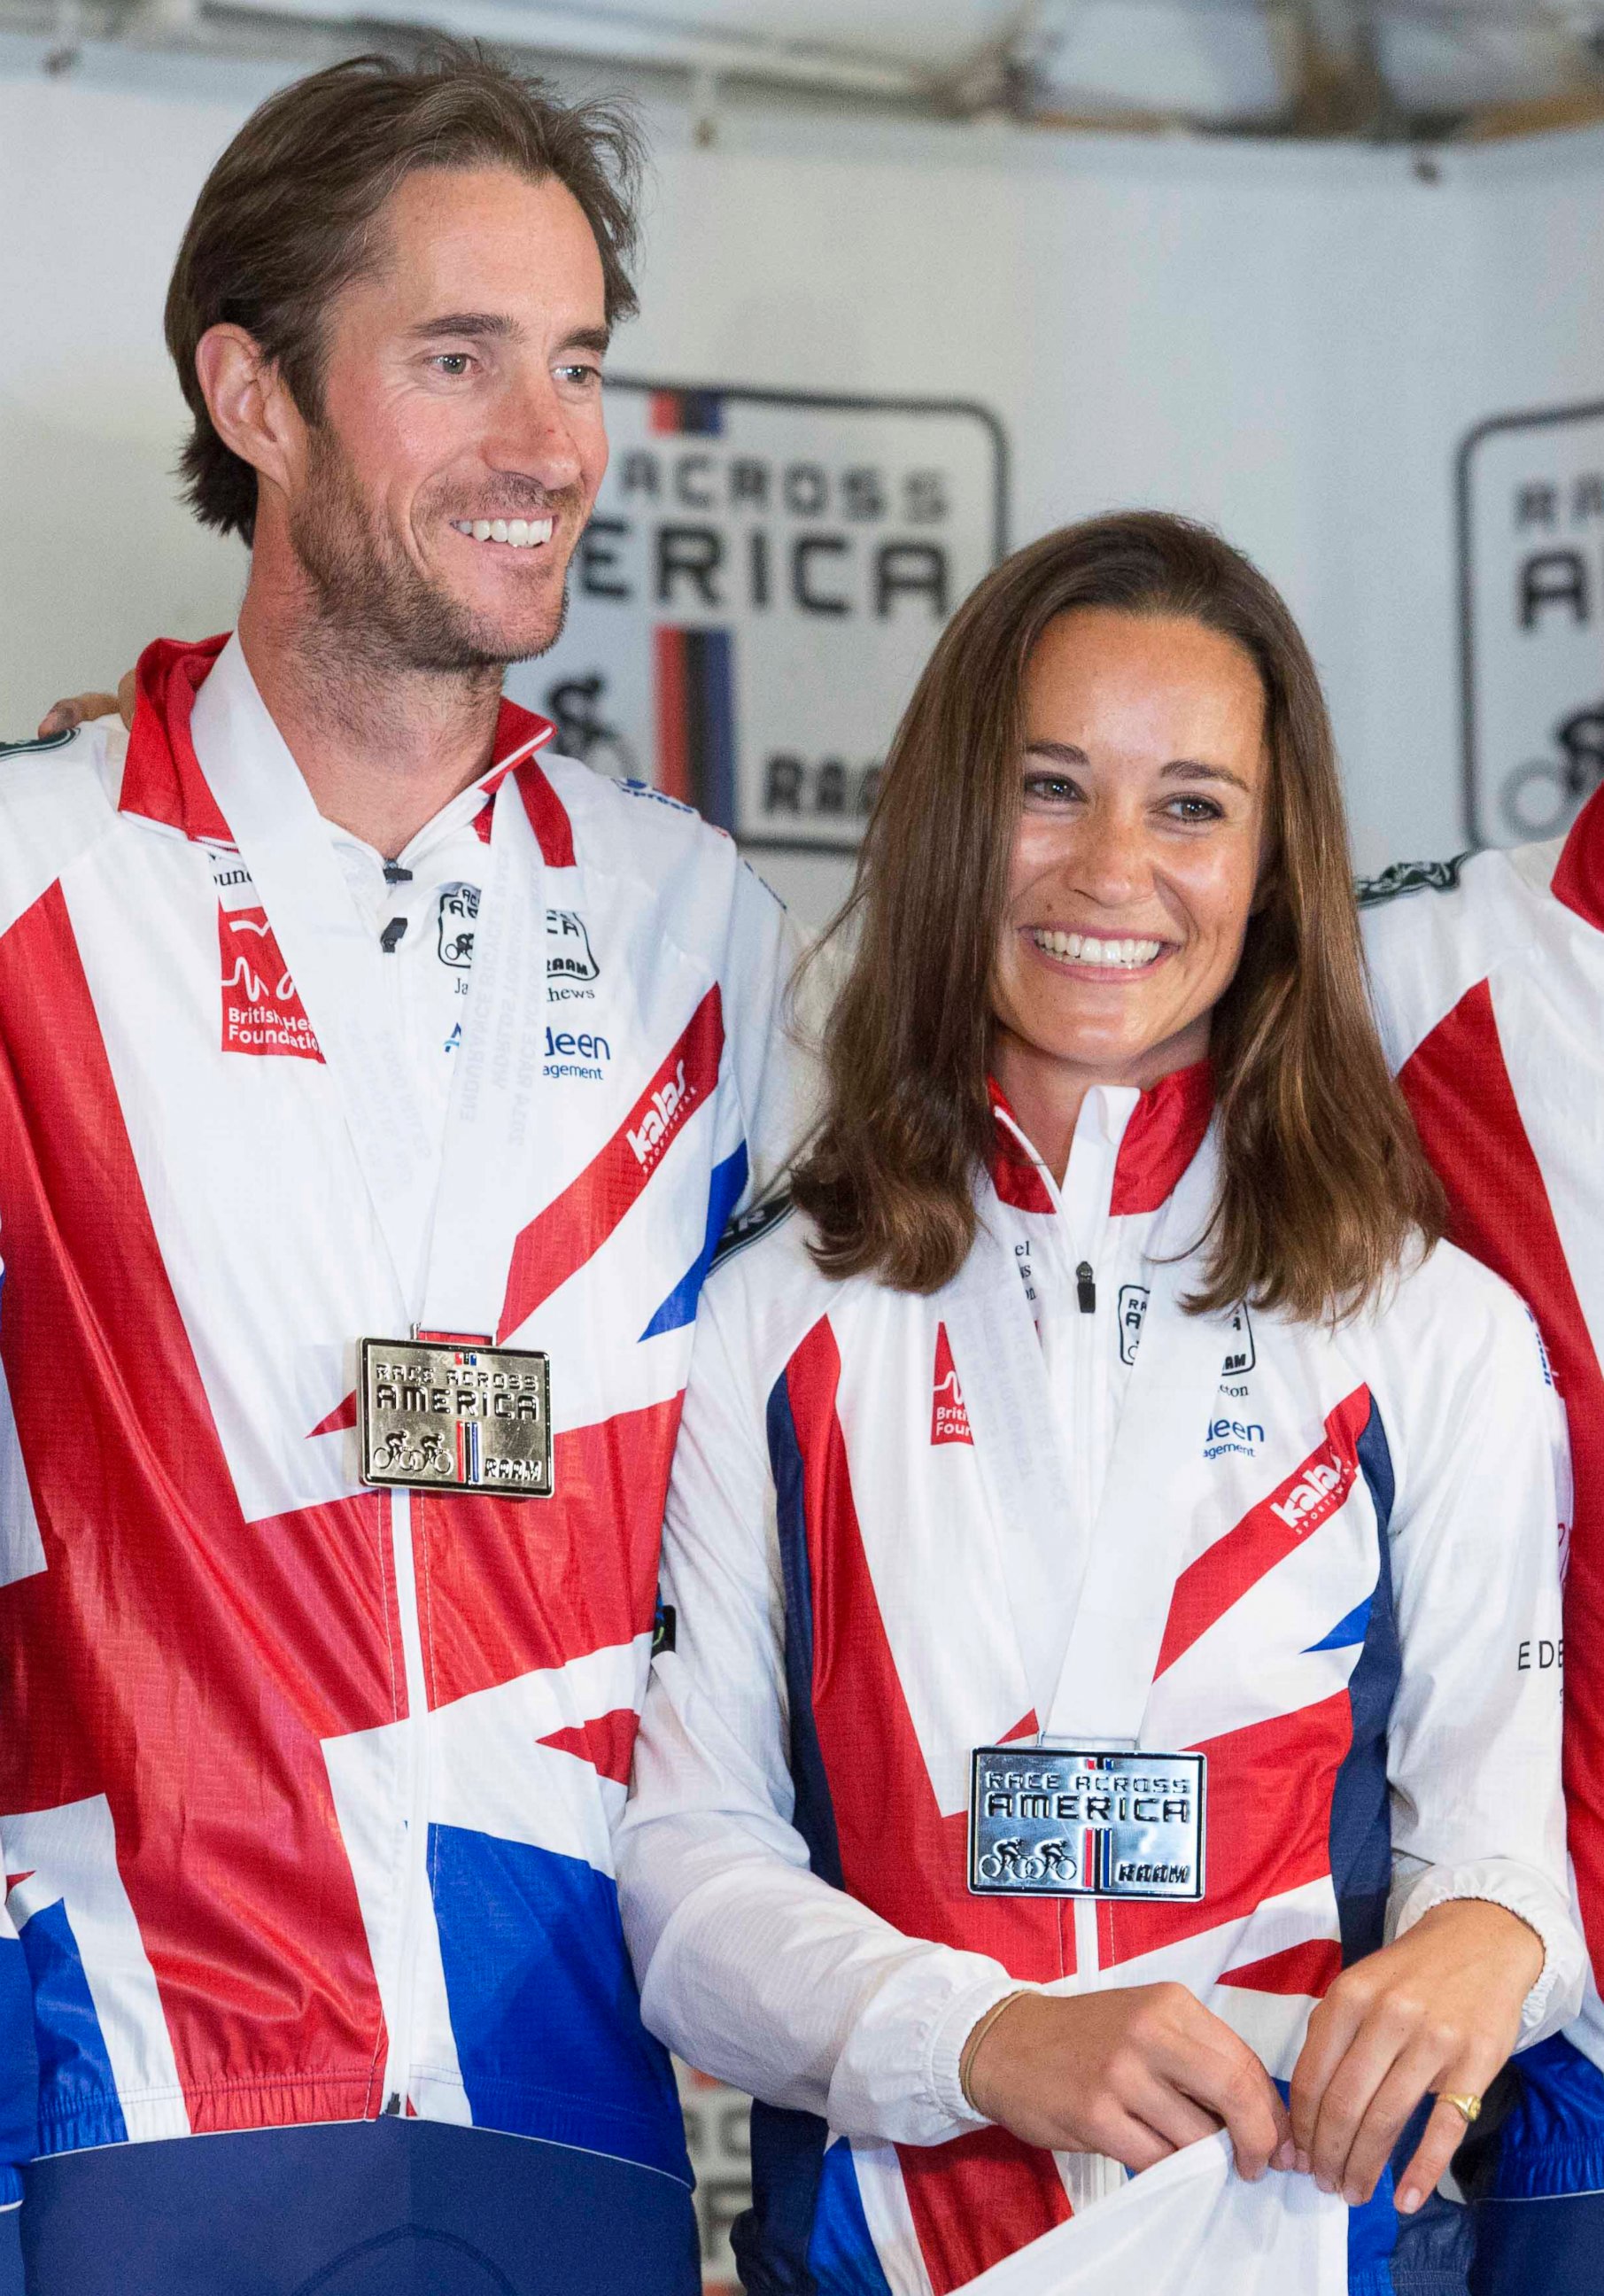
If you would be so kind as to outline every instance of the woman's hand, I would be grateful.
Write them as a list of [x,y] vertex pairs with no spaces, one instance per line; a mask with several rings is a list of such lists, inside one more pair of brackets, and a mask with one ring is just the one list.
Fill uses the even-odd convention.
[[132,726],[135,693],[135,675],[131,670],[121,679],[117,695],[97,691],[87,692],[57,701],[40,721],[37,735],[42,738],[75,729],[78,725],[110,715],[119,713],[126,726]]
[[[1354,2204],[1369,2199],[1406,2120],[1427,2092],[1485,2093],[1510,2054],[1518,2035],[1523,2002],[1543,1967],[1544,1949],[1534,1931],[1504,1908],[1479,1900],[1457,1900],[1434,1907],[1403,1938],[1345,1970],[1313,2012],[1289,2089],[1297,2166]],[[1439,2102],[1398,2187],[1397,2206],[1405,2215],[1419,2208],[1436,2184],[1465,2133],[1466,2120],[1453,2105]]]
[[1025,1992],[1010,2002],[984,2033],[967,2068],[968,2094],[978,2110],[1031,2145],[1105,2154],[1136,2171],[1225,2127],[1231,2134],[1239,2172],[1256,2180],[1290,2135],[1287,2112],[1263,2064],[1250,2048],[1179,1983],[1161,1983],[1063,1997]]

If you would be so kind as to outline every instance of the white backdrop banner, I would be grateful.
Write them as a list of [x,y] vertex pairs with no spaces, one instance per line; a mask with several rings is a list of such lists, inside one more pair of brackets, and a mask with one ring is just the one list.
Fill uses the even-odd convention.
[[549,655],[512,673],[508,691],[557,721],[560,748],[604,771],[636,775],[692,805],[752,849],[851,855],[869,811],[886,742],[949,612],[1005,548],[1006,449],[1000,422],[972,404],[663,384],[609,378],[610,471],[574,565],[565,633]]

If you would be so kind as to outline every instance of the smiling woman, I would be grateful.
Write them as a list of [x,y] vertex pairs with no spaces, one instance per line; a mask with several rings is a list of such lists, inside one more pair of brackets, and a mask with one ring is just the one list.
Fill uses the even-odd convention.
[[1368,1015],[1330,729],[1310,659],[1281,599],[1240,553],[1179,519],[1130,513],[1051,535],[992,573],[943,636],[893,745],[849,914],[857,939],[829,1041],[826,1108],[794,1188],[802,1216],[762,1233],[707,1285],[666,1521],[664,1587],[677,1636],[655,1661],[619,1853],[622,1906],[649,2024],[697,2064],[754,2093],[754,2213],[736,2235],[746,2285],[868,2296],[911,2286],[1038,2296],[1390,2296],[1397,2226],[1425,2203],[1504,2057],[1563,2020],[1581,1972],[1566,1892],[1557,1691],[1518,1665],[1519,1618],[1558,1619],[1556,1431],[1530,1319],[1494,1277],[1437,1241],[1437,1200]]
[[1085,1084],[1095,1076],[1142,1086],[1209,1054],[1224,1155],[1200,1302],[1215,1308],[1244,1299],[1310,1316],[1363,1302],[1384,1280],[1411,1237],[1441,1233],[1440,1193],[1381,1056],[1366,1000],[1334,742],[1315,670],[1285,603],[1248,560],[1206,529],[1178,518],[1133,512],[1054,533],[1015,555],[978,588],[945,631],[895,739],[846,923],[859,938],[830,1045],[831,1110],[796,1190],[819,1228],[821,1264],[839,1275],[878,1266],[892,1282],[928,1291],[953,1275],[974,1232],[971,1169],[992,1139],[991,1075],[1015,1101],[1035,1146],[1060,1175]]

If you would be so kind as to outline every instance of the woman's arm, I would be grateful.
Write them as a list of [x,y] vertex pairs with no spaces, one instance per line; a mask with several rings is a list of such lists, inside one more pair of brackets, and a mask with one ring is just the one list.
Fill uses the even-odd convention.
[[665,1526],[662,1594],[675,1613],[675,1647],[655,1659],[635,1754],[632,1792],[616,1841],[622,1912],[649,2027],[693,2064],[772,2103],[820,2113],[846,2132],[912,2144],[938,2142],[982,2124],[958,2087],[958,2058],[971,2026],[1015,1984],[997,1962],[903,1936],[865,1907],[810,1871],[807,1847],[795,1825],[784,1669],[784,1606],[764,1418],[767,1381],[754,1365],[755,1336],[734,1324],[741,1306],[741,1268],[735,1264],[703,1294]]
[[1029,1992],[989,2029],[970,2068],[972,2104],[959,2077],[966,2042],[990,2010],[1020,1988],[999,1962],[905,1936],[813,1872],[796,1824],[784,1669],[784,1609],[764,1423],[765,1379],[753,1374],[754,1336],[736,1320],[740,1284],[712,1284],[700,1319],[666,1526],[663,1592],[675,1611],[675,1647],[654,1660],[628,1805],[616,1844],[622,1908],[649,2027],[693,2063],[771,2103],[820,2113],[840,2131],[883,2142],[937,2144],[994,2119],[1032,2144],[1107,2152],[1135,2169],[1227,2124],[1245,2174],[1258,2174],[1288,2128],[1279,2099],[1253,2051],[1179,1986],[1147,1986],[1077,1998]]
[[[1567,2020],[1579,2000],[1584,1956],[1569,1910],[1560,1775],[1559,1578],[1554,1407],[1534,1328],[1514,1295],[1455,1255],[1444,1253],[1387,1325],[1386,1352],[1398,1369],[1379,1396],[1400,1473],[1389,1546],[1402,1669],[1388,1737],[1395,1879],[1388,1924],[1395,1941],[1345,1972],[1314,2013],[1291,2087],[1295,2140],[1324,2184],[1367,2198],[1402,2128],[1424,2094],[1482,2094],[1510,2051]],[[1406,2213],[1431,2191],[1465,2130],[1456,2108],[1439,2103],[1399,2189]]]

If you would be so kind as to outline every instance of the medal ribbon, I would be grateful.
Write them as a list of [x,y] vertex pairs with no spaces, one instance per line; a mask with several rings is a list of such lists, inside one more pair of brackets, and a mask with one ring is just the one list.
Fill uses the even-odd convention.
[[[942,1298],[1019,1641],[1044,1738],[1079,1746],[1137,1745],[1178,1567],[1205,1497],[1203,1442],[1229,1341],[1228,1317],[1186,1315],[1180,1297],[1196,1279],[1195,1245],[1208,1220],[1215,1169],[1212,1136],[1188,1168],[1158,1223],[1147,1256],[1150,1298],[1090,1541],[1076,1540],[1069,1499],[1070,1445],[1085,1437],[1062,1426],[1028,1303],[1011,1256],[982,1226],[966,1264]],[[1073,1587],[1070,1631],[1060,1665],[1044,1672],[1039,1602],[1062,1619],[1064,1574]],[[1057,1582],[1047,1599],[1032,1588],[1046,1570]],[[1047,1682],[1055,1683],[1045,1712],[1040,1701]],[[1021,1567],[1027,1541],[1033,1559]]]
[[510,767],[495,797],[489,863],[475,927],[474,958],[449,1096],[443,1149],[438,1158],[418,1111],[382,949],[351,895],[323,816],[251,678],[235,636],[196,697],[191,729],[198,760],[251,878],[342,1103],[348,1132],[394,1270],[397,1308],[408,1328],[495,1337],[513,1239],[528,1211],[528,1175],[544,1061],[547,1003],[544,860]]

